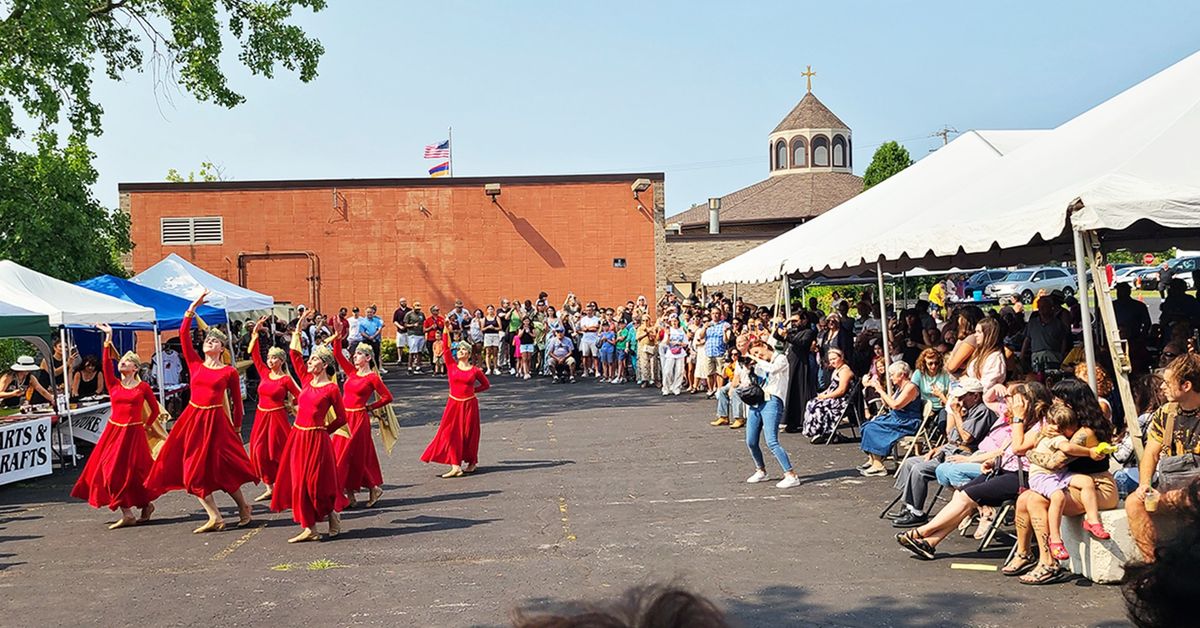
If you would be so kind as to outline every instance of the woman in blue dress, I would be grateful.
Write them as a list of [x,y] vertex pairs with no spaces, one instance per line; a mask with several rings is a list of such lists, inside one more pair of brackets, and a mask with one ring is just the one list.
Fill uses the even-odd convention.
[[887,374],[892,384],[893,393],[889,394],[879,378],[872,378],[865,385],[876,390],[889,411],[863,425],[861,447],[868,457],[860,469],[863,476],[885,476],[889,473],[883,463],[884,457],[888,455],[896,441],[903,437],[915,434],[920,425],[923,403],[918,386],[911,381],[911,370],[907,363],[902,361],[893,363],[887,367]]

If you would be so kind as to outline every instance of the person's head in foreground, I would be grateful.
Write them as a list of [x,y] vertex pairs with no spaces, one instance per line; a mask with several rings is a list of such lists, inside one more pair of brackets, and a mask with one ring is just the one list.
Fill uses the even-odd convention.
[[652,585],[630,589],[618,600],[604,603],[572,604],[570,610],[559,613],[542,613],[534,614],[517,611],[513,617],[513,628],[724,628],[730,625],[722,612],[706,598],[676,586]]

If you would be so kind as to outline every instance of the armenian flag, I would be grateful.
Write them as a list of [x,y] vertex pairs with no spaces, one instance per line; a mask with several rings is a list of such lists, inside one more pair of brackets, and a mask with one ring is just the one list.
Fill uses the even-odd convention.
[[448,176],[450,163],[446,161],[435,166],[428,171],[431,177],[435,177]]

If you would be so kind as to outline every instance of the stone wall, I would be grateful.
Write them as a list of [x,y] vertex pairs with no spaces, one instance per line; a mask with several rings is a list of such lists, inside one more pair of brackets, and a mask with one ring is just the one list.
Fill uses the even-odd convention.
[[[700,237],[668,235],[665,242],[665,254],[662,258],[662,285],[672,284],[678,286],[686,293],[687,287],[679,284],[696,284],[697,289],[701,289],[699,282],[701,273],[767,241],[770,236],[725,235]],[[775,299],[778,283],[755,285],[743,284],[738,286],[737,293],[750,303],[769,304]],[[733,285],[707,286],[708,292],[721,291],[728,295],[733,293]]]

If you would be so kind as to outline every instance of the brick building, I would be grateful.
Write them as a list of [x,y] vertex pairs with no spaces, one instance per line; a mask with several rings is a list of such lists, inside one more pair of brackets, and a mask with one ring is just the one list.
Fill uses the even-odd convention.
[[[769,175],[765,180],[720,197],[716,212],[707,204],[696,205],[681,213],[668,218],[664,266],[666,281],[682,294],[689,295],[696,289],[702,272],[763,243],[846,201],[862,191],[862,179],[853,174],[851,130],[809,91],[768,136]],[[751,302],[770,303],[777,286],[740,286],[738,292]],[[715,286],[708,289],[731,292],[733,286]]]
[[448,309],[456,298],[478,307],[506,298],[535,299],[540,291],[549,292],[552,303],[561,303],[568,291],[611,305],[640,294],[655,295],[665,247],[663,173],[550,176],[211,182],[201,183],[123,183],[119,187],[121,209],[130,214],[135,247],[127,263],[137,273],[172,252],[227,280],[274,296],[277,301],[308,304],[330,312],[340,306],[378,304],[386,319],[400,296]]

